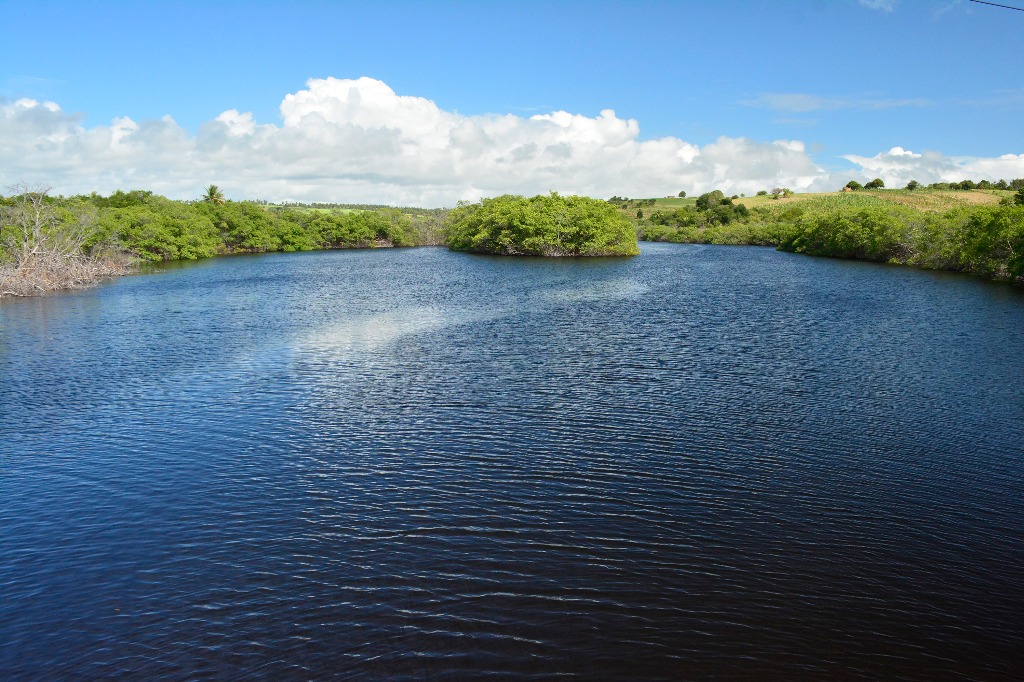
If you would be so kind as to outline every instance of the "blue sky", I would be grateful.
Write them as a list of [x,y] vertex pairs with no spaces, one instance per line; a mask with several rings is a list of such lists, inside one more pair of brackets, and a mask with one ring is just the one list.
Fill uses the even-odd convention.
[[[144,187],[186,199],[214,180],[232,197],[449,204],[474,195],[555,190],[651,197],[674,189],[751,191],[777,183],[800,189],[826,189],[842,178],[884,177],[888,184],[939,179],[1024,176],[1024,13],[958,0],[817,0],[766,2],[127,2],[25,2],[1,1],[6,27],[0,57],[0,183],[47,182],[66,192]],[[374,87],[376,106],[361,113],[330,106],[355,91]],[[305,107],[286,122],[280,109],[285,98],[306,92]],[[471,124],[479,135],[464,147],[453,141],[452,130]],[[225,111],[250,116],[242,126],[216,122]],[[409,97],[433,103],[436,113],[406,105]],[[530,118],[564,111],[574,118],[545,121]],[[309,115],[334,110],[324,122]],[[618,122],[636,122],[624,134]],[[419,114],[435,122],[421,126]]]

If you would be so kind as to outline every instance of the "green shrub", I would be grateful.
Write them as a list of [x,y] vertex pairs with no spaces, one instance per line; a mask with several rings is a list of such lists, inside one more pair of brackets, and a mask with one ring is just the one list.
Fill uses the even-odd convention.
[[463,204],[452,210],[446,223],[447,243],[452,250],[506,255],[583,256],[635,255],[639,252],[635,230],[628,220],[613,206],[607,202],[578,196],[562,196],[552,193],[529,198],[507,195],[485,199],[477,204]]

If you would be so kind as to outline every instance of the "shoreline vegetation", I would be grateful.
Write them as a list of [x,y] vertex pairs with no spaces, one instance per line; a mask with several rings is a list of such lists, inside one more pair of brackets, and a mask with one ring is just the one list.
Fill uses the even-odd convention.
[[911,182],[906,189],[883,190],[879,179],[873,188],[859,187],[840,192],[800,195],[780,187],[753,197],[727,197],[718,190],[689,200],[683,197],[635,200],[613,197],[610,201],[632,218],[641,241],[734,245],[760,245],[800,254],[898,264],[927,269],[962,272],[992,280],[1024,284],[1024,179],[1016,179],[1000,188],[979,188],[974,183],[923,187]]
[[553,193],[530,198],[508,195],[485,199],[478,203],[462,203],[450,212],[445,223],[446,244],[454,251],[515,256],[582,257],[634,256],[639,254],[636,230],[629,220],[611,204],[605,201],[578,196],[563,196]]
[[392,247],[443,244],[442,221],[446,211],[439,209],[397,208],[378,206],[325,204],[277,206],[255,201],[228,201],[214,184],[198,202],[176,201],[143,190],[117,191],[108,197],[96,194],[53,198],[48,187],[32,188],[23,185],[15,188],[12,196],[0,198],[0,296],[23,296],[88,286],[105,278],[131,273],[142,263],[200,259],[231,254]]
[[25,296],[59,290],[85,288],[100,280],[130,273],[134,270],[134,262],[130,255],[104,244],[88,244],[95,230],[96,213],[89,211],[70,212],[65,207],[48,200],[45,192],[26,191],[11,200],[0,203],[0,296]]
[[797,194],[780,187],[751,197],[727,196],[717,190],[692,198],[633,199],[614,197],[607,201],[553,193],[531,197],[505,195],[446,210],[347,204],[271,204],[255,201],[228,201],[214,184],[198,201],[175,201],[143,190],[62,197],[51,197],[49,188],[15,187],[10,196],[0,198],[0,297],[26,296],[86,287],[104,279],[134,272],[139,263],[196,259],[230,254],[437,245],[474,253],[565,257],[630,256],[639,253],[637,240],[683,243],[772,246],[781,250],[811,255],[865,260],[968,273],[990,279],[1024,285],[1024,178],[1007,183],[969,182],[923,186],[913,182],[904,189],[883,189],[880,179],[862,186],[852,181],[841,193]]

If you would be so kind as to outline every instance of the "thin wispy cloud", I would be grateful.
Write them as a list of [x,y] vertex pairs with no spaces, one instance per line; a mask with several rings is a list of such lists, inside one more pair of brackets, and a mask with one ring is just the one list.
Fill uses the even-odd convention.
[[858,0],[861,6],[874,10],[878,10],[888,12],[892,12],[897,4],[897,0]]
[[961,4],[961,0],[950,0],[941,4],[933,10],[932,17],[933,20],[938,20]]
[[810,128],[818,125],[819,120],[815,118],[787,117],[780,117],[772,119],[771,123],[775,125],[784,125],[794,127]]
[[67,84],[65,80],[28,75],[12,75],[0,81],[0,96],[10,93],[29,93],[33,96],[40,97],[52,97],[54,93]]
[[907,107],[927,107],[934,103],[924,98],[882,98],[843,96],[824,96],[805,93],[761,93],[756,97],[738,102],[744,106],[793,113],[804,113],[847,109],[866,110],[874,110]]
[[958,103],[963,105],[977,107],[993,108],[1000,107],[1009,107],[1020,108],[1024,107],[1024,88],[1001,90],[994,93],[989,97],[960,100]]

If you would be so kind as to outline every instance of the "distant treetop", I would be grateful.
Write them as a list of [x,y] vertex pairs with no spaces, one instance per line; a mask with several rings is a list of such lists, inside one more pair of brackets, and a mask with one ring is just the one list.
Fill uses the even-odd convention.
[[205,194],[203,195],[202,200],[206,202],[221,205],[224,203],[224,195],[217,185],[212,184],[208,186]]

